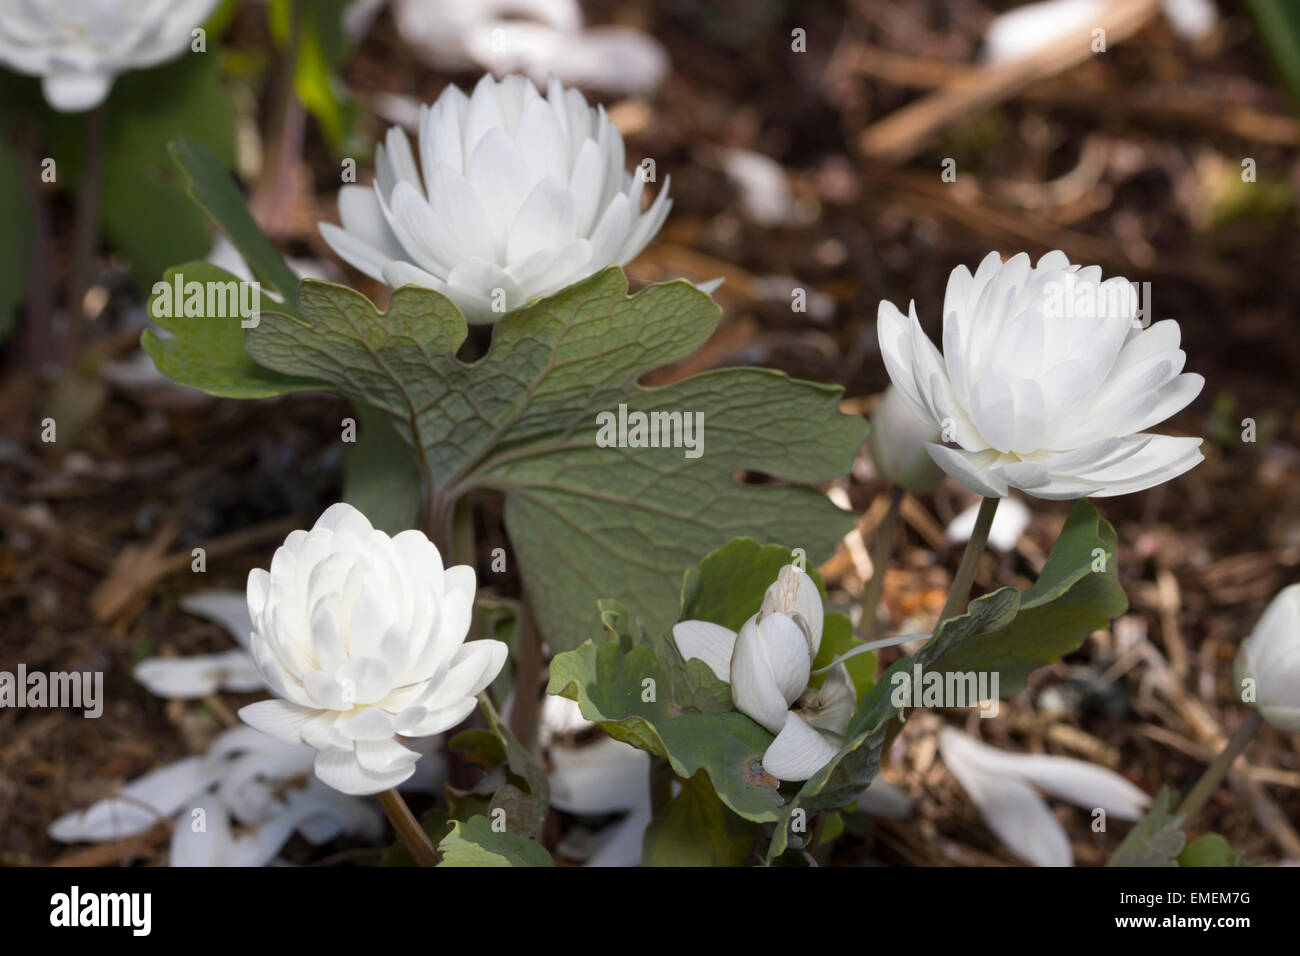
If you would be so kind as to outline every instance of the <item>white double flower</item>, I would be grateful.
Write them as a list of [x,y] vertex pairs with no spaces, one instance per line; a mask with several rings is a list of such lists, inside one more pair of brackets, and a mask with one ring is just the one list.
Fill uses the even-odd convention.
[[775,582],[766,591],[760,610],[736,632],[711,622],[691,620],[678,623],[672,630],[675,642],[684,659],[702,659],[718,678],[729,684],[735,707],[777,736],[762,758],[764,770],[781,780],[805,780],[817,772],[838,752],[855,708],[856,693],[842,664],[831,671],[820,688],[810,688],[811,669],[821,644],[824,616],[821,595],[811,577],[791,564],[782,568]]
[[1100,267],[1071,265],[1064,253],[1055,250],[1033,264],[1023,252],[1004,262],[991,252],[972,275],[964,265],[953,270],[944,296],[942,354],[923,332],[913,305],[907,316],[886,300],[879,305],[878,334],[882,357],[892,383],[913,413],[951,444],[927,443],[928,453],[949,476],[981,496],[1006,497],[1011,487],[1044,499],[1114,496],[1144,490],[1186,472],[1203,459],[1200,438],[1152,434],[1146,430],[1186,407],[1205,384],[1201,375],[1185,372],[1179,325],[1172,318],[1141,327],[1137,285],[1119,276],[1102,282]]
[[359,271],[394,288],[410,284],[435,290],[449,297],[472,323],[492,323],[535,298],[554,293],[612,264],[622,265],[636,256],[659,230],[671,207],[667,177],[654,202],[642,210],[646,174],[626,172],[624,138],[602,110],[589,107],[582,94],[552,78],[544,97],[528,79],[514,74],[497,80],[486,74],[469,96],[449,85],[432,106],[420,108],[418,147],[414,151],[403,129],[394,126],[376,152],[374,189],[345,184],[338,199],[342,227],[322,222],[320,232],[332,249]]
[[316,747],[315,773],[322,781],[347,794],[368,794],[392,788],[412,775],[419,754],[403,745],[398,737],[429,737],[456,726],[476,707],[476,695],[495,679],[508,657],[505,643],[486,639],[467,642],[476,583],[474,569],[466,565],[444,569],[440,552],[420,531],[408,530],[390,538],[350,505],[339,503],[326,510],[311,531],[293,531],[273,557],[270,570],[254,569],[248,579],[248,606],[253,625],[251,648],[254,661],[277,697],[241,708],[241,719],[277,739]]

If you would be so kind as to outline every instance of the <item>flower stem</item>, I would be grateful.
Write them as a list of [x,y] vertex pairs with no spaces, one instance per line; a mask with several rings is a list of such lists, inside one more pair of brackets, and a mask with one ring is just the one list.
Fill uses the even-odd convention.
[[431,866],[439,863],[439,856],[428,836],[418,822],[396,789],[389,789],[378,794],[381,806],[401,841],[406,847],[418,866]]
[[1223,750],[1211,763],[1177,810],[1183,817],[1183,824],[1185,828],[1201,809],[1218,787],[1236,759],[1250,742],[1263,721],[1257,709],[1251,709],[1250,713],[1225,746]]
[[963,612],[967,602],[979,560],[984,550],[993,519],[1001,498],[995,497],[985,497],[980,507],[973,532],[967,544],[943,609],[936,623],[936,632],[942,622]]
[[510,716],[509,727],[516,738],[526,748],[531,748],[542,701],[538,692],[544,663],[540,636],[532,620],[532,611],[528,604],[526,594],[521,594],[518,610],[517,627],[517,662],[514,699]]
[[[452,502],[439,493],[439,489],[434,484],[431,476],[424,474],[422,478],[421,513],[420,518],[421,528],[443,557],[444,565],[449,564],[453,559]],[[467,556],[466,560],[472,562],[472,556]],[[419,434],[416,430],[417,440]]]
[[871,553],[872,577],[867,583],[862,600],[861,632],[864,640],[870,641],[879,627],[878,616],[879,602],[882,596],[885,574],[897,529],[905,490],[900,486],[894,486],[890,495],[889,506],[878,529]]
[[91,282],[93,261],[100,232],[100,201],[102,186],[102,149],[104,118],[104,107],[101,103],[86,116],[84,150],[82,159],[81,182],[76,211],[72,261],[69,275],[67,308],[68,322],[64,344],[64,356],[65,364],[77,354],[84,322],[83,301]]

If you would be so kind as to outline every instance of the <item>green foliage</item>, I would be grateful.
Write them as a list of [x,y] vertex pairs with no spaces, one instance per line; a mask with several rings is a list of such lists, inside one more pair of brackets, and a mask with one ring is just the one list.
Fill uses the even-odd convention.
[[1176,793],[1168,787],[1162,787],[1147,814],[1129,833],[1107,862],[1107,866],[1169,867],[1178,865],[1178,857],[1183,850],[1186,839],[1183,829],[1183,816],[1175,812]]
[[1104,627],[1127,609],[1127,601],[1118,582],[1116,533],[1087,499],[1076,501],[1036,583],[1019,597],[1018,610],[1009,624],[964,638],[958,646],[935,657],[935,668],[944,671],[999,672],[1001,696],[1011,696],[1023,690],[1028,673],[1077,649],[1091,632]]
[[[161,296],[152,296],[149,308],[151,317],[170,336],[164,337],[151,330],[142,333],[141,345],[162,372],[180,384],[216,395],[235,398],[260,398],[303,389],[320,388],[318,383],[277,373],[257,364],[250,359],[244,347],[244,330],[239,316],[182,315],[173,303],[170,316],[162,307]],[[191,262],[166,271],[162,281],[171,287],[178,275],[183,282],[239,282],[237,278],[219,267],[203,262]],[[260,309],[272,305],[264,290],[260,297]]]
[[[146,348],[178,382],[221,395],[253,397],[320,385],[388,414],[412,453],[423,482],[436,484],[448,503],[478,487],[505,494],[505,522],[541,632],[554,648],[571,649],[599,631],[598,600],[614,596],[656,634],[671,623],[679,571],[740,533],[799,543],[812,563],[824,559],[854,521],[819,492],[796,483],[824,481],[846,471],[865,431],[862,419],[837,412],[838,388],[793,380],[767,369],[725,369],[659,388],[642,388],[636,381],[647,372],[688,355],[712,333],[720,312],[708,297],[684,281],[656,284],[629,298],[623,272],[613,266],[559,293],[508,314],[495,326],[490,352],[470,365],[455,356],[468,331],[464,318],[447,298],[412,286],[395,292],[385,313],[347,287],[307,280],[281,312],[265,312],[244,338],[249,362],[237,361],[236,330],[207,316],[174,322],[168,343],[146,335]],[[294,279],[252,222],[228,176],[205,150],[180,142],[173,151],[192,182],[191,194],[223,228],[259,277],[280,292],[294,286]],[[681,448],[607,448],[596,445],[597,414],[625,406],[633,412],[701,413],[707,452],[690,460]],[[760,471],[792,484],[742,484],[735,474]]]
[[532,840],[509,831],[494,831],[487,817],[475,816],[464,822],[458,821],[453,822],[447,835],[437,846],[443,860],[437,865],[445,867],[519,867],[554,866],[554,861],[544,848]]
[[704,773],[699,773],[690,779],[682,782],[680,792],[661,809],[646,829],[643,862],[650,866],[739,866],[745,862],[755,842],[757,826],[728,811],[718,798]]
[[[102,173],[100,189],[102,228],[108,244],[129,259],[139,287],[147,290],[168,265],[205,256],[211,247],[210,229],[201,211],[184,201],[184,177],[178,173],[167,152],[166,143],[181,136],[202,145],[222,173],[234,160],[235,110],[222,88],[218,55],[211,53],[189,54],[150,70],[128,72],[117,78],[102,108]],[[59,160],[57,181],[80,194],[88,115],[49,113],[46,127],[51,147]]]
[[489,772],[489,783],[475,789],[493,793],[487,809],[490,817],[499,809],[504,811],[505,826],[511,832],[535,839],[539,837],[548,811],[550,795],[549,782],[545,773],[527,749],[523,747],[491,707],[484,709],[490,726],[485,730],[479,729],[466,731],[453,738],[449,745],[450,749],[464,753],[471,762],[477,763]]
[[237,187],[218,156],[201,144],[185,139],[177,139],[168,146],[175,163],[185,175],[188,184],[187,194],[224,232],[266,290],[279,295],[284,301],[280,311],[296,315],[296,307],[292,295],[298,284],[298,279],[254,221]]
[[344,499],[366,515],[374,526],[392,535],[416,526],[419,515],[419,478],[408,448],[388,416],[368,406],[357,405],[357,440],[344,448]]
[[778,782],[761,768],[762,757],[773,737],[751,719],[735,711],[686,714],[669,696],[672,680],[649,646],[643,643],[627,651],[620,641],[610,641],[599,645],[589,642],[573,651],[560,654],[552,662],[548,691],[577,701],[584,716],[600,724],[611,736],[668,760],[679,778],[690,779],[703,769],[722,803],[741,816],[757,822],[774,820],[782,802],[777,790]]
[[[343,13],[351,0],[314,0],[296,3],[292,0],[271,0],[267,7],[269,24],[275,43],[294,59],[294,93],[319,123],[326,138],[336,151],[345,151],[350,145],[348,138],[357,115],[356,107],[344,94],[337,74],[351,52],[351,45],[342,28]],[[288,48],[296,39],[296,49]]]
[[[449,741],[448,748],[488,773],[471,791],[463,792],[444,785],[444,806],[425,814],[419,822],[435,847],[448,837],[458,824],[472,822],[475,818],[496,821],[498,828],[529,843],[540,837],[549,807],[550,789],[545,772],[513,735],[488,703],[483,708],[489,727],[466,730]],[[399,842],[389,849],[380,865],[388,866],[413,866],[414,862],[403,844]],[[514,852],[521,845],[510,843],[499,849],[508,854]],[[539,865],[494,863],[465,865]]]
[[1296,102],[1300,105],[1300,8],[1291,0],[1247,0],[1247,5],[1256,20],[1261,38],[1267,47],[1282,78]]
[[164,146],[172,138],[185,137],[207,145],[225,166],[234,162],[235,107],[221,89],[217,57],[206,54],[190,54],[155,70],[129,73],[117,80],[107,107],[103,193],[103,225],[109,243],[129,258],[139,285],[146,287],[170,264],[206,254],[212,244],[208,225],[191,205],[181,201],[181,182]]
[[1240,852],[1233,851],[1224,837],[1216,833],[1206,833],[1189,843],[1177,857],[1179,867],[1235,867],[1248,865]]

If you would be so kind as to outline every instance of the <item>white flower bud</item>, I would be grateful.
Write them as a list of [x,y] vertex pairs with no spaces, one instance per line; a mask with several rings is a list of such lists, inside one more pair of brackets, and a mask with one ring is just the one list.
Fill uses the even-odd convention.
[[940,441],[940,431],[917,417],[894,387],[889,386],[871,418],[871,428],[868,438],[868,445],[872,459],[878,471],[884,478],[914,494],[929,494],[943,481],[944,473],[933,461],[926,447],[927,443]]
[[730,678],[733,702],[737,708],[774,734],[780,732],[785,723],[788,709],[807,687],[813,659],[808,638],[803,629],[787,613],[773,612],[750,617],[738,634],[731,662]]
[[779,612],[801,620],[807,629],[807,637],[810,643],[812,658],[816,658],[822,637],[824,614],[821,594],[812,578],[805,572],[793,565],[785,565],[780,571],[776,580],[767,590],[760,608],[760,616],[775,612]]
[[1243,681],[1253,681],[1254,703],[1262,717],[1283,732],[1300,730],[1300,584],[1294,584],[1280,591],[1269,605],[1252,633],[1240,646],[1234,666],[1234,674],[1239,692],[1243,691]]

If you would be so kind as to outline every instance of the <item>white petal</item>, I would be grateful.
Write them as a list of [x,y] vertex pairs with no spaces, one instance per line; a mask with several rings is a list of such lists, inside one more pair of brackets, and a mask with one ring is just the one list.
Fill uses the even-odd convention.
[[279,740],[289,743],[299,743],[303,741],[302,732],[306,725],[320,715],[321,711],[282,700],[272,699],[249,704],[239,710],[239,717],[248,725]]
[[552,805],[565,812],[582,815],[601,815],[629,810],[648,800],[650,762],[648,753],[611,738],[603,737],[591,744],[574,747],[553,747],[550,754],[553,769],[549,772]]
[[1103,809],[1110,815],[1123,820],[1138,820],[1150,803],[1149,796],[1123,777],[1105,768],[1077,759],[1047,755],[1003,753],[1004,767],[1050,794],[1088,810]]
[[539,182],[524,202],[511,225],[506,250],[506,261],[509,266],[517,265],[536,252],[555,248],[575,238],[575,210],[573,198],[568,189],[553,179],[546,179]]
[[82,112],[98,106],[107,96],[114,78],[109,72],[87,72],[67,71],[51,73],[45,76],[42,85],[44,96],[51,106],[62,112]]
[[317,755],[315,763],[315,775],[324,783],[343,793],[354,795],[374,794],[394,787],[414,774],[414,762],[398,766],[390,771],[379,772],[368,770],[360,764],[355,750],[322,750]]
[[773,733],[780,733],[788,708],[807,686],[811,665],[808,642],[799,627],[785,614],[769,613],[759,622],[756,616],[749,619],[739,632],[731,661],[730,680],[733,701],[738,709]]
[[391,737],[383,740],[358,741],[355,750],[358,762],[363,769],[371,772],[382,773],[413,767],[419,758],[419,754],[403,745]]
[[791,616],[798,614],[809,628],[812,655],[815,660],[820,647],[823,629],[824,610],[822,598],[816,584],[808,574],[793,565],[786,565],[781,568],[776,581],[766,590],[761,607],[762,613],[777,611]]
[[729,683],[732,652],[736,643],[737,633],[727,628],[707,621],[687,620],[673,626],[673,638],[679,651],[685,660],[696,659],[703,660],[720,680]]
[[180,602],[180,607],[189,614],[206,618],[224,627],[241,647],[247,648],[253,628],[252,620],[250,615],[247,594],[236,590],[208,589],[185,596]]
[[263,677],[246,651],[233,650],[222,654],[200,655],[183,658],[152,658],[141,661],[133,671],[134,677],[157,696],[176,699],[192,699],[205,696],[222,689],[238,692],[252,691],[267,687]]
[[330,223],[318,223],[318,228],[322,237],[334,252],[363,274],[380,281],[384,281],[383,270],[390,257],[381,249],[372,246],[341,228]]
[[50,837],[61,842],[101,842],[124,838],[142,833],[160,821],[170,818],[182,806],[212,781],[201,757],[190,757],[171,764],[136,779],[123,788],[117,796],[99,801],[87,809],[62,816],[51,823],[48,830]]
[[763,766],[766,771],[781,780],[800,781],[807,780],[825,766],[840,749],[829,738],[811,727],[795,713],[788,712],[782,728],[763,756]]
[[1007,497],[1008,486],[990,470],[990,464],[998,458],[995,452],[969,452],[951,448],[935,443],[927,443],[926,448],[934,462],[951,477],[970,490],[986,497]]
[[982,759],[987,748],[958,731],[946,728],[940,732],[940,751],[946,765],[966,791],[987,825],[1002,842],[1017,855],[1037,866],[1071,866],[1073,858],[1068,836],[1040,796],[1029,786],[1017,778],[1004,775],[997,767]]

